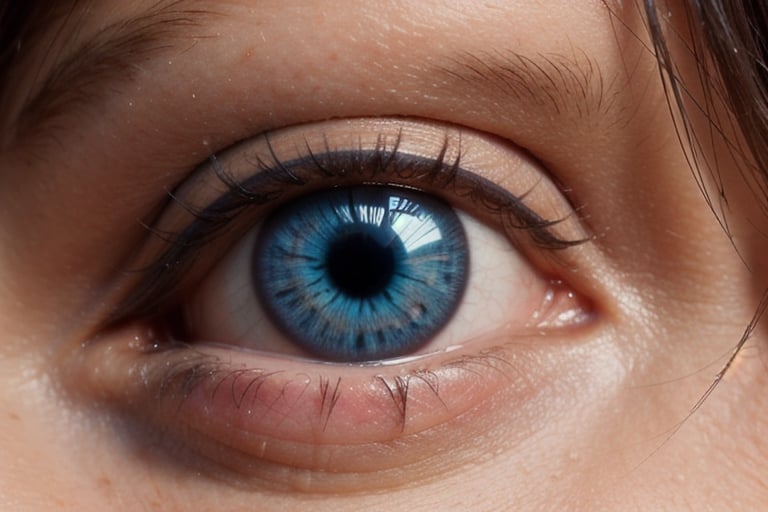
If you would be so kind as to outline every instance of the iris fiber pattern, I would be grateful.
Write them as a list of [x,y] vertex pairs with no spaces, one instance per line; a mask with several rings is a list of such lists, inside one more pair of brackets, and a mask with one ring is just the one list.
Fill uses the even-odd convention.
[[407,355],[429,341],[452,317],[462,297],[466,283],[469,257],[466,237],[461,221],[450,206],[434,196],[393,186],[360,186],[332,189],[305,196],[287,204],[266,220],[254,247],[252,275],[255,290],[264,308],[273,321],[291,340],[316,357],[338,362],[371,361]]

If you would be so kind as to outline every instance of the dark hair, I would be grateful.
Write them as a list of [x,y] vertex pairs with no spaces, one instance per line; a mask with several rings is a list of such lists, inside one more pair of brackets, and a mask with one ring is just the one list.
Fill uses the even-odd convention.
[[6,0],[0,2],[0,86],[5,86],[7,71],[12,65],[21,50],[22,42],[26,40],[26,36],[33,26],[31,22],[41,11],[45,3],[38,0]]
[[[763,2],[723,0],[689,0],[683,4],[700,78],[705,91],[717,91],[725,99],[751,153],[755,165],[743,166],[740,170],[744,178],[762,191],[764,200],[768,205],[768,40],[768,5]],[[678,110],[683,113],[684,123],[688,120],[684,103],[684,83],[676,73],[673,58],[667,44],[656,0],[644,0],[646,13],[653,42],[660,65],[667,78],[668,91]],[[707,104],[698,106],[708,112],[714,106],[712,96],[707,96]],[[682,136],[690,138],[691,133],[686,127],[679,127]],[[716,125],[717,120],[710,118],[713,128],[719,131],[722,127]]]
[[[687,0],[683,5],[688,31],[701,85],[706,94],[705,104],[696,106],[704,113],[715,132],[723,132],[717,118],[709,115],[717,109],[715,94],[725,101],[750,154],[745,155],[738,170],[749,187],[761,195],[763,212],[768,211],[768,41],[768,7],[764,3],[747,0]],[[678,126],[678,134],[692,149],[697,147],[685,100],[685,84],[677,72],[659,14],[659,7],[655,0],[643,0],[650,33],[667,92],[668,102],[680,112],[683,126]],[[760,301],[752,318],[725,364],[692,410],[696,411],[722,380],[768,308],[768,290],[764,290]],[[689,159],[691,169],[715,215],[722,213],[712,206],[711,193],[704,184],[703,169],[695,152]],[[714,192],[727,202],[725,188],[715,180],[717,188]],[[730,150],[740,153],[739,142],[729,141]],[[721,218],[721,225],[729,236],[728,223]]]

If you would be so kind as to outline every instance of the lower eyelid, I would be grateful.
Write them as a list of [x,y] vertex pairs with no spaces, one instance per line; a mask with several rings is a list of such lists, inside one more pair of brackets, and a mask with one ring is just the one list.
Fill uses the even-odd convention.
[[[490,392],[489,383],[498,379],[488,377],[489,370],[506,371],[498,359],[479,356],[464,358],[445,353],[443,364],[431,362],[432,370],[411,365],[373,367],[338,365],[271,357],[267,354],[240,352],[236,358],[242,362],[223,363],[234,358],[231,349],[211,347],[204,348],[205,358],[200,362],[200,349],[179,349],[162,352],[164,364],[150,363],[161,368],[161,373],[145,379],[145,383],[160,383],[155,398],[178,407],[174,420],[202,425],[222,439],[249,438],[255,435],[275,440],[322,445],[355,445],[389,442],[403,436],[425,431],[461,413]],[[147,365],[140,373],[149,375]],[[156,357],[161,354],[149,354],[144,357]],[[514,384],[504,378],[504,385]],[[126,381],[125,390],[132,384]]]
[[[90,345],[72,367],[81,392],[149,424],[152,431],[166,433],[172,445],[184,445],[211,464],[240,473],[244,478],[273,479],[282,474],[290,488],[296,472],[373,473],[420,464],[448,446],[460,446],[489,427],[487,417],[523,414],[525,407],[549,387],[554,369],[552,363],[540,361],[541,339],[521,339],[502,347],[489,347],[484,350],[473,349],[472,355],[445,352],[436,363],[431,357],[427,368],[418,360],[389,367],[352,366],[295,361],[210,346],[175,348],[156,352],[139,347],[134,331],[110,335],[117,341]],[[500,334],[485,340],[486,346],[499,342]],[[518,427],[521,433],[529,426],[524,419]]]

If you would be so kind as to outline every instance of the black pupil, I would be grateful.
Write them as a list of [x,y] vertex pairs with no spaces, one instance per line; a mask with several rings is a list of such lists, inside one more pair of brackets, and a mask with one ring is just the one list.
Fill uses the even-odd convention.
[[360,298],[372,297],[382,292],[389,283],[393,275],[395,267],[395,256],[394,251],[391,247],[380,242],[368,234],[364,233],[353,233],[345,236],[333,242],[328,253],[326,263],[331,280],[342,292],[350,296]]

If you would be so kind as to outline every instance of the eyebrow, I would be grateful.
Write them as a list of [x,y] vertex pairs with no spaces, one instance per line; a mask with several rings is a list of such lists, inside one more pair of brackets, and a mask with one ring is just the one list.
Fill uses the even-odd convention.
[[[102,29],[54,66],[42,83],[37,93],[27,101],[18,119],[18,135],[36,128],[48,120],[83,104],[93,103],[114,90],[109,84],[126,84],[136,79],[144,64],[184,45],[194,46],[199,41],[210,37],[201,32],[207,20],[225,15],[201,7],[203,0],[159,0],[140,15],[119,21]],[[584,122],[589,119],[612,119],[617,122],[627,118],[617,103],[619,89],[617,77],[606,78],[598,63],[585,54],[528,56],[512,51],[496,51],[483,53],[464,53],[448,57],[444,64],[430,70],[445,78],[445,87],[464,86],[473,94],[484,94],[509,101],[526,103],[549,113],[560,120],[567,118]]]
[[[106,85],[113,83],[125,83],[134,80],[142,68],[142,64],[154,59],[172,49],[185,44],[191,47],[199,40],[208,37],[199,32],[206,20],[220,14],[199,7],[200,0],[158,0],[155,4],[137,16],[121,20],[103,28],[54,65],[36,92],[26,100],[19,117],[18,132],[24,132],[37,127],[46,121],[79,104],[93,102],[110,91]],[[62,39],[77,31],[76,26],[70,30],[58,29],[52,42],[48,46],[49,50],[60,44]],[[76,15],[73,10],[59,23],[76,25]]]
[[618,76],[606,77],[598,63],[585,54],[561,55],[539,55],[534,58],[512,51],[494,51],[481,54],[465,52],[451,60],[450,65],[439,68],[443,74],[481,93],[500,95],[512,101],[525,102],[550,111],[555,117],[585,121],[589,119],[610,120],[617,123],[626,121],[628,117],[618,103],[620,82]]

